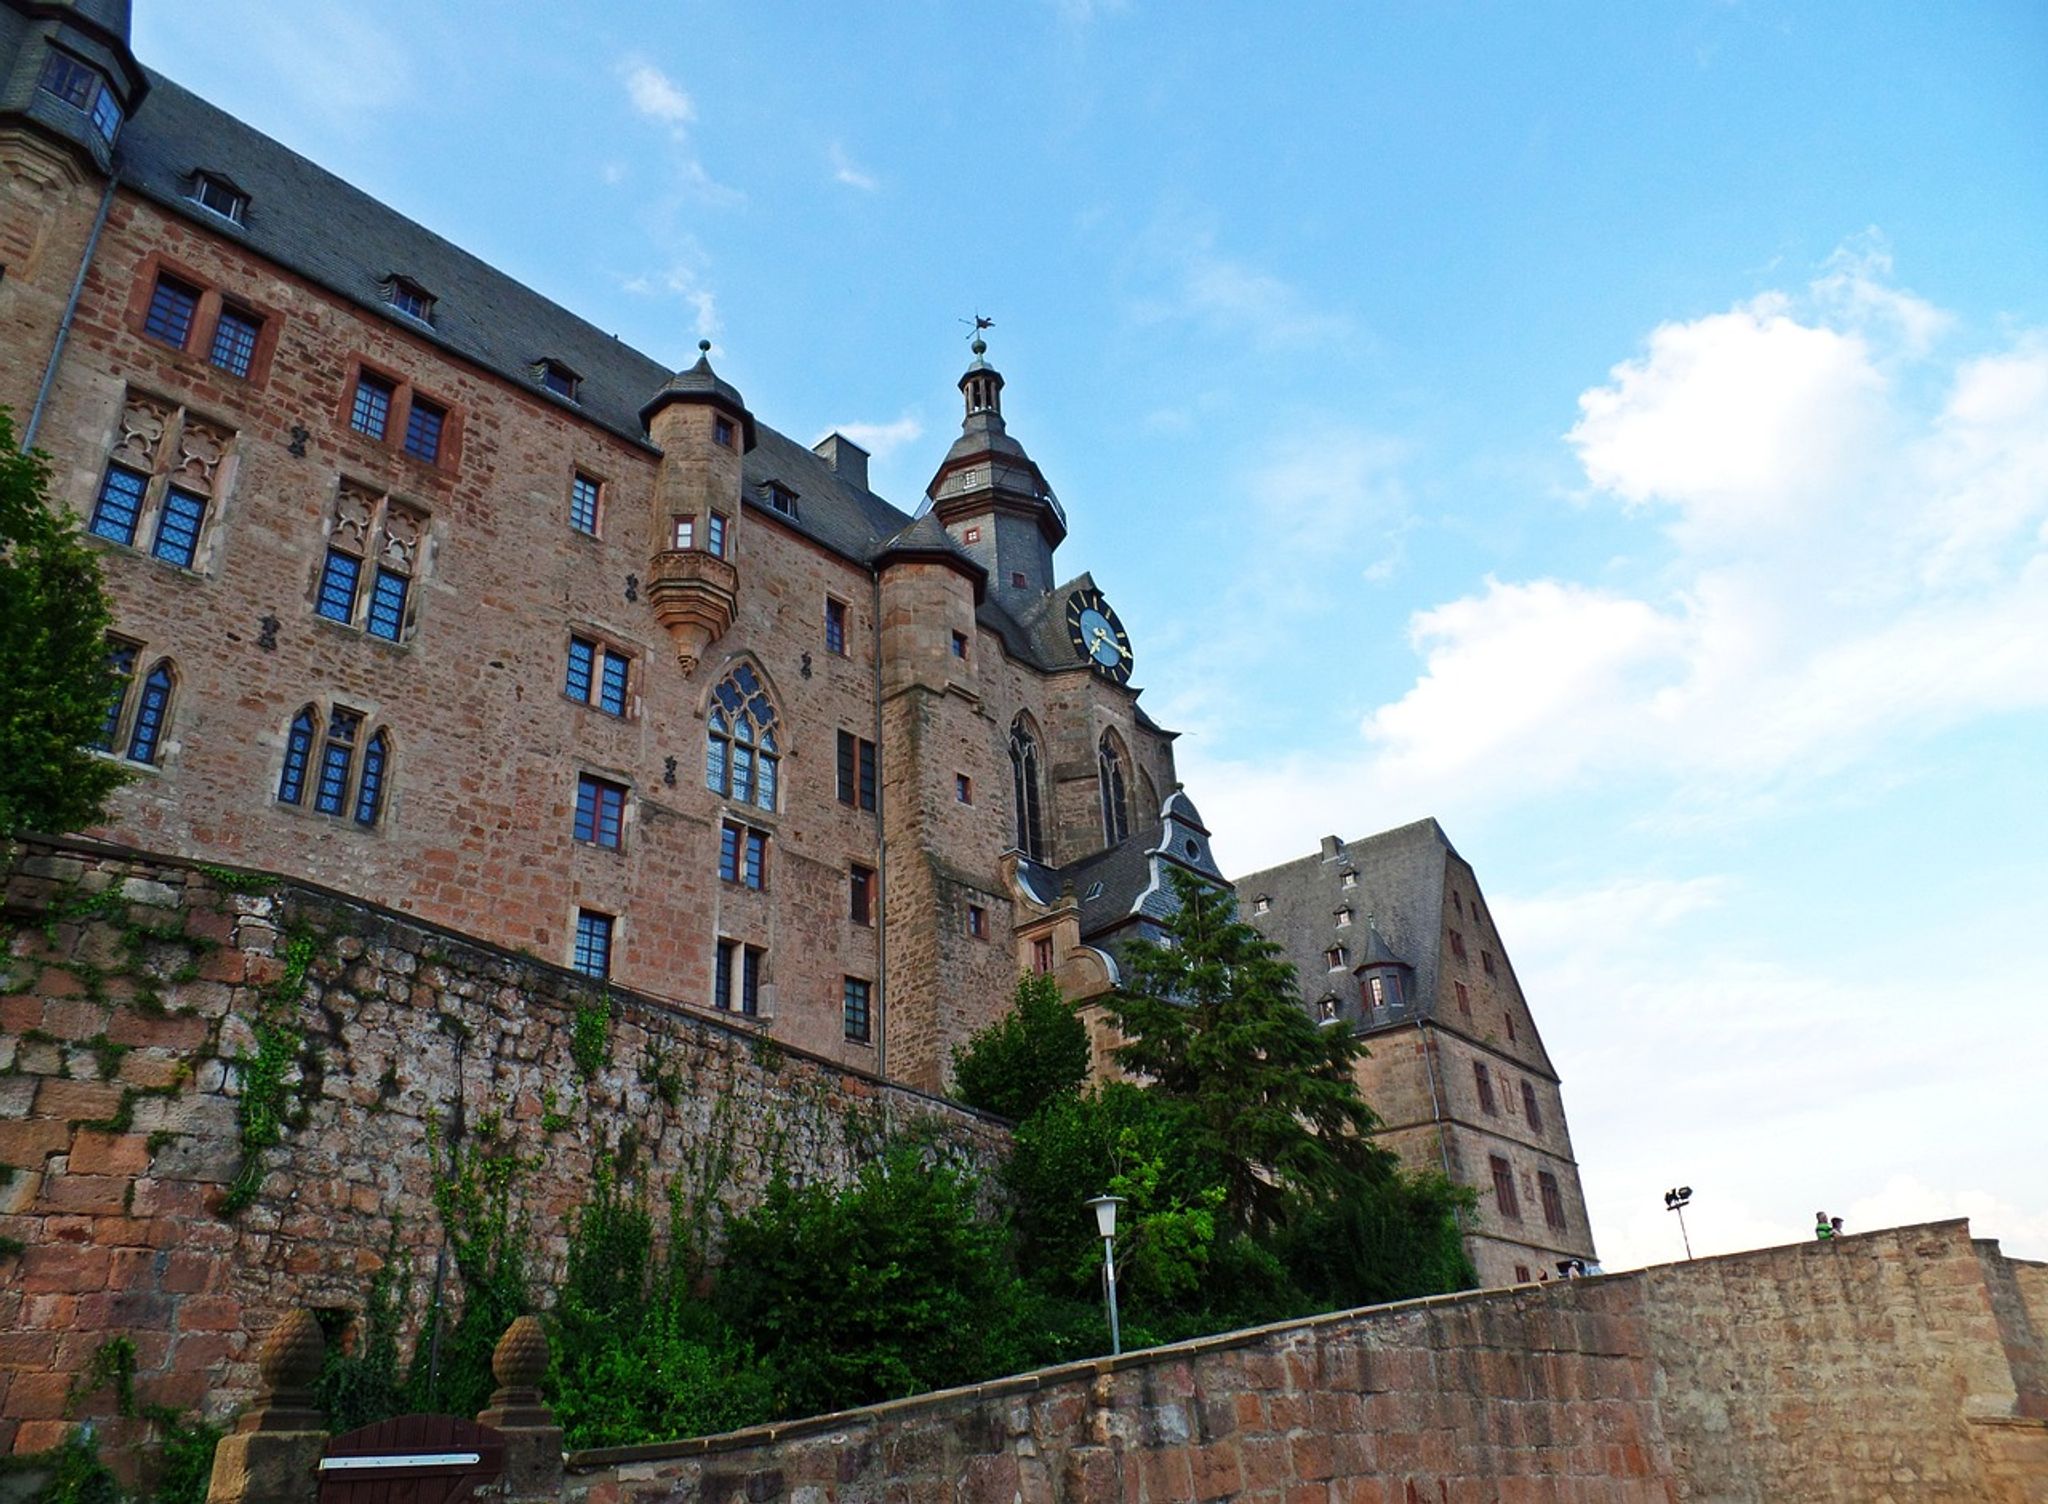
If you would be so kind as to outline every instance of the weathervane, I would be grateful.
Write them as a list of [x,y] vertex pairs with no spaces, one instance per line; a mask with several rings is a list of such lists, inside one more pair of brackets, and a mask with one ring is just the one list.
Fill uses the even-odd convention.
[[[986,347],[981,336],[985,331],[993,327],[994,319],[980,315],[977,310],[972,319],[970,338],[978,354]],[[957,320],[964,325],[970,324],[970,320]]]

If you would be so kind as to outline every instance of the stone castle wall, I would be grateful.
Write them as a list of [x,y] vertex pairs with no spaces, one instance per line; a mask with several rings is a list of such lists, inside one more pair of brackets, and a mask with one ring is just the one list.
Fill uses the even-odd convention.
[[[294,1307],[358,1309],[395,1233],[410,1265],[412,1311],[422,1312],[444,1235],[432,1191],[451,1144],[517,1154],[533,1165],[518,1182],[546,1281],[559,1269],[569,1213],[585,1199],[598,1154],[612,1151],[659,1201],[673,1181],[749,1205],[781,1163],[803,1178],[843,1177],[885,1131],[926,1130],[954,1151],[986,1164],[1002,1151],[1006,1130],[972,1112],[784,1046],[722,1019],[611,990],[572,973],[319,890],[76,841],[24,845],[7,871],[0,966],[0,1165],[0,1418],[0,1452],[41,1450],[62,1435],[67,1388],[112,1337],[135,1343],[137,1402],[227,1412],[254,1388],[254,1338]],[[253,1202],[231,1217],[222,1205],[244,1164],[248,1072],[230,1062],[260,1052],[266,1010],[285,1068],[275,1105],[287,1122],[280,1144],[259,1155]],[[116,1455],[139,1438],[141,1422],[113,1418],[105,1394],[83,1407]]]
[[1804,1499],[2040,1504],[2048,1495],[2048,1396],[2039,1387],[2048,1267],[2007,1259],[1959,1220],[1574,1281],[1417,1301],[1260,1328],[850,1412],[689,1442],[572,1455],[566,1499],[598,1504],[677,1499],[963,1501],[1269,1501],[1273,1504],[1432,1504]]

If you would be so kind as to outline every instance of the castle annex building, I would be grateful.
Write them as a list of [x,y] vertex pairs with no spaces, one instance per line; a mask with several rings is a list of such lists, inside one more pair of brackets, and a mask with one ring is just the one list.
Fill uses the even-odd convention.
[[863,451],[838,434],[807,447],[763,423],[702,353],[682,371],[642,355],[147,69],[131,55],[126,0],[3,0],[0,20],[0,396],[103,552],[124,689],[109,709],[101,749],[134,771],[102,834],[136,848],[264,868],[351,893],[680,1005],[744,1017],[789,1043],[929,1089],[943,1085],[952,1049],[1006,998],[1019,967],[1055,972],[1078,995],[1114,980],[1109,943],[1155,924],[1169,864],[1220,880],[1197,812],[1176,784],[1171,737],[1140,708],[1131,639],[1093,578],[1060,576],[1061,503],[1002,417],[1003,381],[978,341],[961,383],[963,423],[914,512],[873,494]]
[[1467,1220],[1467,1246],[1483,1285],[1503,1285],[1555,1274],[1562,1259],[1595,1260],[1594,1245],[1562,1103],[1560,1084],[1474,874],[1433,819],[1347,843],[1326,836],[1318,853],[1237,879],[1241,915],[1278,945],[1297,971],[1306,1004],[1327,1027],[1347,1027],[1366,1037],[1370,1054],[1357,1067],[1362,1093],[1384,1120],[1381,1137],[1412,1171],[1434,1170],[1478,1193],[1477,1210]]

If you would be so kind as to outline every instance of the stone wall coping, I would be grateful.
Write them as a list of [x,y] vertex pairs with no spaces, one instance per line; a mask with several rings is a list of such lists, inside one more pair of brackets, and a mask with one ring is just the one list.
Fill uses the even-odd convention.
[[510,949],[416,916],[299,877],[289,877],[263,870],[154,852],[89,837],[23,834],[13,844],[22,850],[37,847],[99,859],[147,863],[206,875],[209,870],[259,878],[276,883],[280,891],[295,890],[381,917],[391,924],[414,928],[457,946],[534,971],[586,992],[595,984],[615,999],[752,1043],[769,1042],[784,1055],[810,1062],[826,1071],[861,1081],[1006,1130],[1015,1127],[1011,1120],[776,1039],[766,1033],[681,1004],[660,1000],[609,981],[602,982],[542,958]]
[[[1857,1233],[1841,1240],[1796,1242],[1567,1280],[1441,1294],[1311,1315],[1110,1356],[1079,1360],[983,1382],[820,1415],[779,1421],[712,1435],[659,1442],[572,1451],[564,1457],[568,1472],[583,1473],[615,1466],[712,1456],[835,1431],[873,1430],[889,1422],[963,1405],[1029,1394],[1073,1382],[1250,1346],[1270,1339],[1344,1324],[1366,1317],[1377,1318],[1445,1306],[1522,1300],[1582,1286],[1630,1281],[1687,1263],[1731,1265],[1807,1249],[1831,1251],[1836,1241],[1885,1237],[1897,1240],[1937,1233],[1970,1238],[1967,1217]],[[2008,1417],[1984,1417],[1986,1423],[2008,1424]],[[2048,1422],[2023,1419],[2013,1423],[2048,1426]]]

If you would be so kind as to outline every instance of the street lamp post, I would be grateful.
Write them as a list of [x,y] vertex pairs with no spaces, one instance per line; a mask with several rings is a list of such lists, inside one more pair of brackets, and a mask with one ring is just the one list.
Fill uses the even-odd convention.
[[1693,1195],[1692,1187],[1682,1186],[1666,1191],[1664,1199],[1667,1210],[1677,1213],[1687,1259],[1691,1260],[1693,1256],[1689,1241],[1689,1235],[1686,1230],[1683,1212]]
[[1104,1247],[1104,1270],[1108,1315],[1113,1356],[1121,1353],[1114,1243],[1118,1208],[1124,1203],[1124,1198],[1107,1194],[1088,1199],[1084,1204],[1094,1210]]

